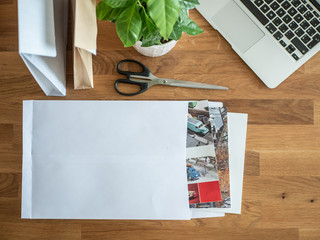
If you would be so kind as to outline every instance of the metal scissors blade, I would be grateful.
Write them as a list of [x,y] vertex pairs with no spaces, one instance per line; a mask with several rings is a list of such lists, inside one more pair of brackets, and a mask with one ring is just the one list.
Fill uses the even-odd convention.
[[147,77],[138,75],[131,75],[130,78],[135,81],[144,82],[149,83],[149,86],[156,85],[164,85],[180,87],[194,88],[207,89],[224,90],[228,90],[228,88],[226,87],[208,84],[201,83],[189,81],[170,79],[162,78],[158,78],[150,73],[150,76]]

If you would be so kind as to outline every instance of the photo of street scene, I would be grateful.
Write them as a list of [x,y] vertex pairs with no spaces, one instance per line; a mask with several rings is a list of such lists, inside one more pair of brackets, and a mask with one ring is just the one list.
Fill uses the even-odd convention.
[[187,171],[188,183],[197,183],[213,181],[217,181],[219,180],[218,175],[218,173],[216,165],[216,160],[214,157],[210,156],[204,156],[206,157],[188,158],[186,162],[187,164]]
[[212,126],[211,126],[209,110],[208,103],[207,101],[202,101],[196,102],[189,102],[188,107],[188,119],[187,117],[188,125],[187,123],[188,128],[187,137],[187,148],[207,145],[214,144],[212,132]]

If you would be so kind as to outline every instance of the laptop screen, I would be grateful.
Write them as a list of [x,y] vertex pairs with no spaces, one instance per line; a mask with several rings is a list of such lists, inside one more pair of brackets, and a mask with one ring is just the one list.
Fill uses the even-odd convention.
[[310,0],[313,5],[320,11],[320,0]]

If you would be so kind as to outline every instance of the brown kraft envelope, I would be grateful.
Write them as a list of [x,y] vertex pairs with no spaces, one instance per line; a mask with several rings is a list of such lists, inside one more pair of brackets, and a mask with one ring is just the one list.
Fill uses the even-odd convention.
[[96,0],[71,0],[73,13],[73,55],[73,63],[74,85],[74,89],[86,89],[93,88],[93,73],[92,58],[92,54],[96,54],[97,25],[96,16]]

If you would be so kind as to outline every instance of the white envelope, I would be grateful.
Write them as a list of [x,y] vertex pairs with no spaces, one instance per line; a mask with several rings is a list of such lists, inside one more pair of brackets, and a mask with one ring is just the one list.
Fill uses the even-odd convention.
[[67,38],[68,16],[68,1],[62,0],[18,0],[19,44],[19,53],[28,68],[46,95],[51,96],[66,96],[66,50]]
[[127,101],[23,101],[23,162],[22,185],[22,218],[81,219],[190,219],[185,160],[186,156],[187,102],[145,101],[141,102]]

